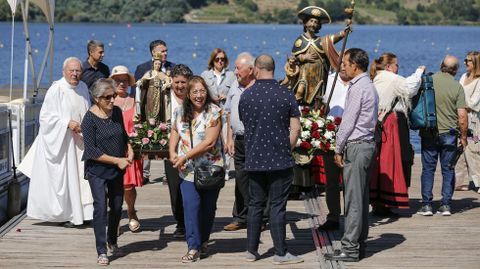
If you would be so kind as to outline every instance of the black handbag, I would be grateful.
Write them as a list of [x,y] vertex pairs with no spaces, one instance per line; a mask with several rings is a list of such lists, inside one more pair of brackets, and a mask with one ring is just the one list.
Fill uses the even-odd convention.
[[[207,165],[195,166],[194,164],[194,185],[198,191],[211,190],[219,190],[225,186],[225,170],[223,166],[213,165]],[[191,122],[189,124],[191,144],[191,148],[193,149],[193,134]]]

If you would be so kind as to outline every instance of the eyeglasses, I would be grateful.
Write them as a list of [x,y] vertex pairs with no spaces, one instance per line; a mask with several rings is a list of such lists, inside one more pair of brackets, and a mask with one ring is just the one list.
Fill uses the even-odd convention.
[[204,89],[200,90],[194,90],[190,93],[193,95],[196,95],[201,94],[199,95],[204,95],[208,92]]
[[473,62],[473,60],[469,59],[464,59],[464,63],[467,64],[469,62]]
[[214,59],[216,60],[214,61],[218,62],[222,61],[225,62],[226,60],[226,58],[224,57],[218,57]]
[[114,79],[117,84],[128,84],[129,80],[130,79]]
[[98,97],[105,100],[111,100],[113,97],[113,99],[117,97],[117,94],[110,94],[112,95],[102,96]]

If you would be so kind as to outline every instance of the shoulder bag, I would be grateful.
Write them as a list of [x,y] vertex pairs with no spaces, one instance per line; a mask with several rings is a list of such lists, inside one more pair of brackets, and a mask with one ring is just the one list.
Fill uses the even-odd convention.
[[[216,165],[210,164],[212,165],[202,165],[196,167],[194,163],[194,185],[198,191],[215,190],[219,190],[225,186],[225,170],[223,166]],[[193,134],[192,123],[189,123],[191,145],[192,150],[194,146],[193,143]]]

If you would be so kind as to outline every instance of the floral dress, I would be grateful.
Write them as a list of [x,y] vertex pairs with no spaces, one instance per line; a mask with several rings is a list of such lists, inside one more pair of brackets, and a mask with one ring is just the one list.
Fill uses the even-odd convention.
[[[224,166],[224,158],[220,136],[219,136],[215,145],[212,149],[201,156],[199,156],[188,162],[185,170],[180,171],[179,175],[182,179],[193,182],[194,177],[193,173],[194,169],[194,165],[198,166],[203,165],[215,165]],[[200,143],[205,139],[205,133],[207,129],[212,126],[215,122],[221,118],[221,110],[216,104],[211,104],[206,111],[204,111],[200,114],[192,121],[193,141],[194,147]],[[172,126],[175,126],[180,138],[177,148],[177,152],[179,156],[184,156],[187,152],[191,150],[190,133],[189,122],[182,122],[183,111],[183,107],[178,107],[173,114]]]

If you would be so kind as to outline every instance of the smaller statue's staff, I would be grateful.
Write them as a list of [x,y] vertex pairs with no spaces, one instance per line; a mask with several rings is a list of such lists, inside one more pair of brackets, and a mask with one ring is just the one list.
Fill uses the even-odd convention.
[[355,0],[351,0],[351,6],[345,9],[344,13],[348,16],[347,17],[346,23],[347,27],[345,31],[345,36],[343,40],[341,51],[339,57],[338,67],[333,81],[331,90],[329,94],[325,108],[325,114],[328,114],[330,101],[331,101],[336,84],[343,60],[343,56],[345,51],[347,41],[349,33],[352,31],[351,26],[353,18],[355,4]]

